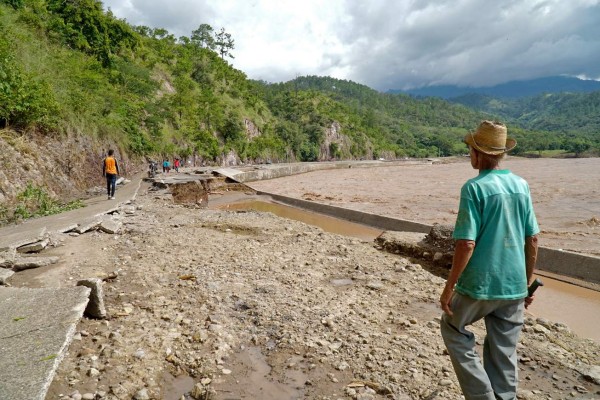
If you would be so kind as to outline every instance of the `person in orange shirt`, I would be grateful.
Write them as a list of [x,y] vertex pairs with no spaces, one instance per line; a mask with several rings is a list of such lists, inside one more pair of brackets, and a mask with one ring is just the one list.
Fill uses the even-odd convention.
[[118,164],[114,156],[114,150],[109,149],[107,157],[103,161],[103,175],[106,179],[107,183],[107,188],[108,200],[115,200],[116,181],[119,174],[119,169]]

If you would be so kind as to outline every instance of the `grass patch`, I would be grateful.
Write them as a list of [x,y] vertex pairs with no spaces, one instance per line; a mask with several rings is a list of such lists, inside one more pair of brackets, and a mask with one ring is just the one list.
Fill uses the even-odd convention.
[[85,205],[82,200],[77,200],[62,204],[50,197],[43,187],[37,186],[29,182],[24,190],[17,195],[17,203],[13,210],[9,210],[6,206],[0,206],[0,222],[5,223],[11,223],[35,217],[52,215],[61,213],[67,211],[84,207]]

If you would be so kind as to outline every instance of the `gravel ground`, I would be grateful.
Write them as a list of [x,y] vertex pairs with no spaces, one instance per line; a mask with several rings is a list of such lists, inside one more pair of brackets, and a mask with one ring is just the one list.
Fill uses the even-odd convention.
[[[60,257],[60,264],[16,274],[13,286],[68,286],[80,278],[103,277],[107,320],[83,319],[46,399],[324,399],[461,399],[460,390],[439,333],[440,310],[437,305],[444,281],[416,261],[380,251],[373,242],[323,232],[318,228],[267,213],[190,208],[174,204],[166,191],[142,191],[134,202],[113,217],[124,222],[121,232],[113,235],[96,231],[79,235],[63,235],[60,245],[46,252]],[[576,337],[563,325],[528,317],[519,347],[520,399],[597,399],[600,395],[600,344]],[[481,345],[485,333],[482,323],[472,327]]]

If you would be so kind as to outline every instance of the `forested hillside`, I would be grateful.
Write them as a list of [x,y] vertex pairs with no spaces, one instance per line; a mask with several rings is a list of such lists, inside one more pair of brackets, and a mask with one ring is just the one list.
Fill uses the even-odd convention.
[[527,150],[546,150],[561,149],[578,154],[588,151],[597,156],[600,150],[600,91],[589,93],[551,93],[517,99],[503,99],[478,94],[464,95],[450,100],[482,112],[498,115],[504,120],[517,124],[530,132],[521,144]]
[[569,102],[555,102],[552,111],[541,102],[518,117],[502,108],[469,107],[433,98],[417,99],[401,94],[383,94],[357,83],[325,77],[299,77],[289,82],[275,84],[253,81],[227,62],[235,53],[235,39],[223,28],[215,28],[202,22],[202,15],[198,16],[198,28],[179,39],[162,28],[131,25],[103,10],[102,3],[96,0],[0,0],[0,143],[3,147],[0,176],[0,204],[14,200],[29,181],[47,186],[52,194],[64,197],[65,191],[76,192],[98,182],[98,163],[107,148],[114,147],[119,157],[133,168],[148,158],[157,159],[178,157],[198,163],[225,164],[272,161],[310,161],[330,159],[420,157],[459,154],[466,150],[460,139],[482,119],[506,116],[523,125],[511,129],[520,142],[519,151],[539,150],[541,138],[561,138],[559,146],[564,146],[564,138],[576,137],[588,144],[587,151],[600,148],[594,123],[583,125],[569,124],[570,118],[579,118],[580,114],[561,114],[560,126],[569,126],[569,130],[555,129],[557,111]]

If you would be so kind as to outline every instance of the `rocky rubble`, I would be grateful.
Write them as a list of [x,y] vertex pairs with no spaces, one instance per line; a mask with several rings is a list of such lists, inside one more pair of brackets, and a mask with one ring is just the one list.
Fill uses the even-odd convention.
[[[84,319],[49,391],[47,399],[221,399],[230,398],[293,399],[461,399],[460,390],[439,333],[440,308],[436,305],[445,281],[412,259],[378,250],[373,243],[327,233],[314,227],[266,213],[189,208],[173,204],[167,192],[143,192],[136,198],[135,211],[122,216],[123,227],[117,234],[94,232],[65,241],[66,250],[76,242],[79,253],[68,261],[79,266],[63,265],[72,279],[90,278],[91,270],[104,280],[104,302],[107,309],[107,319]],[[593,341],[577,338],[563,325],[528,317],[519,349],[519,362],[521,373],[519,399],[591,399],[600,397],[600,346]],[[482,323],[472,327],[481,343],[485,334]],[[258,379],[250,373],[261,365],[265,369]],[[169,388],[167,382],[175,380],[184,384]]]

